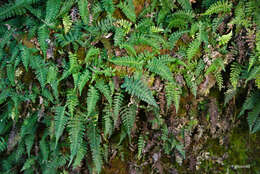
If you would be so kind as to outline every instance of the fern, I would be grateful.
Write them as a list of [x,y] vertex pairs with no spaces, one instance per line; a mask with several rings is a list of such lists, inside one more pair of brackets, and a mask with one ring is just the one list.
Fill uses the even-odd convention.
[[177,2],[181,5],[184,10],[191,10],[192,8],[189,0],[177,0]]
[[72,117],[74,114],[75,108],[79,103],[77,96],[75,92],[76,91],[70,90],[68,90],[67,95],[67,100],[66,104],[68,108],[70,116]]
[[201,43],[200,39],[198,38],[194,40],[194,42],[193,40],[189,46],[189,48],[187,50],[187,57],[190,62],[191,60],[196,54],[199,50]]
[[165,90],[166,94],[167,104],[168,108],[172,103],[173,101],[175,106],[176,110],[176,113],[178,113],[180,100],[181,91],[179,87],[178,88],[177,84],[173,83],[168,83],[170,82],[166,83]]
[[44,56],[44,58],[46,58],[47,50],[48,47],[47,40],[49,37],[49,32],[46,25],[42,25],[44,26],[39,27],[38,32],[38,41],[39,43]]
[[90,86],[90,88],[88,92],[87,103],[87,108],[88,114],[86,115],[91,116],[92,116],[92,115],[95,110],[97,102],[99,99],[99,94],[97,90],[92,86]]
[[22,58],[21,56],[22,60],[22,61],[26,71],[28,71],[28,67],[30,63],[30,57],[31,57],[29,49],[25,47],[23,47],[21,48],[22,54],[21,52]]
[[216,81],[218,85],[220,92],[223,87],[223,78],[220,72],[219,72],[215,74]]
[[71,118],[68,123],[69,132],[70,146],[70,159],[69,166],[72,162],[72,161],[77,153],[80,149],[83,142],[83,138],[85,130],[85,127],[83,123],[84,123],[82,119],[81,115],[77,114],[76,116]]
[[189,31],[177,31],[173,33],[172,33],[169,38],[169,42],[171,43],[171,48],[174,48],[177,42],[182,36],[183,35]]
[[103,80],[99,80],[96,84],[96,87],[100,92],[101,93],[105,96],[108,101],[110,106],[112,106],[112,97],[111,92],[108,85],[107,86]]
[[66,35],[69,31],[72,25],[72,19],[71,21],[70,16],[66,15],[65,15],[62,20],[63,21],[64,31]]
[[147,86],[140,80],[135,80],[132,78],[130,78],[126,77],[123,84],[122,83],[121,88],[125,88],[126,91],[131,95],[136,96],[140,99],[144,101],[153,106],[158,107],[158,106],[154,98],[153,97],[151,92]]
[[73,164],[73,168],[76,168],[80,166],[80,164],[87,153],[87,147],[84,142],[83,142],[80,147],[78,151],[77,150],[77,154],[76,156]]
[[219,45],[221,46],[222,45],[226,45],[230,40],[232,36],[232,30],[231,32],[225,35],[222,35],[219,39]]
[[114,126],[116,125],[118,120],[119,114],[121,110],[123,104],[124,98],[123,94],[119,93],[116,93],[113,100],[113,114]]
[[7,143],[5,142],[4,138],[0,137],[0,152],[4,152],[7,147]]
[[55,108],[55,135],[56,139],[55,143],[55,147],[57,146],[60,136],[62,135],[68,120],[67,115],[66,117],[65,107],[63,106],[59,106]]
[[87,25],[89,24],[89,13],[87,9],[88,3],[88,1],[83,0],[79,0],[78,3],[79,13],[84,24]]
[[94,122],[90,122],[88,125],[88,138],[90,146],[90,148],[92,155],[92,159],[94,163],[97,173],[99,173],[101,172],[101,168],[103,163],[101,153],[101,149],[100,145],[101,141],[100,138],[101,140],[97,127],[92,123]]
[[104,131],[104,135],[105,137],[109,137],[112,133],[113,124],[112,123],[112,114],[113,114],[111,106],[107,105],[106,105],[103,111],[104,114],[103,115]]
[[222,1],[218,1],[210,6],[203,15],[209,15],[221,13],[227,13],[231,11],[232,5],[232,4],[227,1],[223,0],[224,1],[220,0]]
[[117,65],[123,66],[127,66],[139,69],[143,68],[142,67],[144,62],[142,61],[138,61],[136,58],[128,56],[127,57],[113,58],[108,60],[111,62]]
[[258,92],[254,92],[252,93],[251,93],[250,97],[247,97],[246,101],[245,101],[239,114],[238,117],[242,116],[245,112],[246,110],[250,110],[254,108],[255,105],[257,108],[257,101],[258,101],[260,97],[260,93]]
[[140,135],[138,139],[138,151],[137,158],[140,160],[142,156],[142,153],[144,149],[145,145],[145,141],[143,135]]
[[23,15],[26,11],[25,5],[27,4],[23,5],[22,3],[18,3],[18,1],[15,3],[11,3],[13,2],[7,3],[5,4],[0,7],[0,20],[2,20],[18,15]]
[[147,67],[149,71],[153,72],[161,76],[162,78],[171,82],[173,81],[173,76],[171,72],[170,73],[170,69],[164,64],[160,62],[162,61],[157,59],[153,59],[149,62],[148,63]]
[[78,83],[78,87],[80,95],[81,95],[83,89],[87,82],[89,81],[90,77],[90,73],[87,69],[80,75]]
[[240,76],[239,76],[241,72],[241,68],[239,64],[235,62],[231,65],[231,66],[230,81],[233,87],[236,88],[237,86],[238,81]]
[[61,0],[47,0],[46,7],[46,13],[45,20],[48,24],[55,20],[59,12],[61,5]]
[[124,127],[130,139],[131,135],[132,129],[134,125],[136,117],[137,111],[137,107],[136,105],[132,105],[128,107],[128,106],[123,107],[120,114],[121,116]]
[[132,0],[127,0],[129,1],[125,2],[120,1],[120,2],[117,6],[121,9],[128,19],[135,23],[136,19],[136,17]]
[[104,7],[105,11],[109,13],[111,15],[114,13],[115,9],[114,3],[113,0],[102,0],[102,6]]

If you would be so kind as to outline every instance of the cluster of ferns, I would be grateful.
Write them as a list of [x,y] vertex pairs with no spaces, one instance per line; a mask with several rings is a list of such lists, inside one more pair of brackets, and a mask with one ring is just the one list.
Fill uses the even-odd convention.
[[[205,79],[212,78],[214,83],[211,87],[225,93],[225,105],[234,100],[241,90],[247,90],[246,100],[237,116],[247,116],[250,132],[254,133],[260,129],[260,21],[260,12],[256,0],[231,1],[205,0],[193,4],[188,0],[152,0],[143,2],[135,0],[10,0],[6,2],[0,2],[0,161],[0,173],[12,174],[22,172],[26,174],[41,173],[45,174],[64,173],[83,165],[87,166],[90,173],[100,173],[109,156],[109,141],[114,134],[120,134],[120,144],[125,140],[132,143],[133,137],[137,137],[137,147],[136,159],[141,160],[147,136],[141,131],[133,131],[137,116],[148,112],[157,118],[158,130],[162,132],[163,149],[166,154],[177,148],[185,159],[185,153],[180,143],[170,137],[165,120],[169,111],[173,109],[177,113],[182,106],[180,100],[183,95],[193,95],[195,100],[199,95],[207,96],[210,89],[206,89],[201,92],[200,84],[205,83]],[[166,105],[162,108],[159,101],[159,89],[165,95]],[[241,53],[241,45],[239,41],[244,41],[245,52]],[[160,81],[160,89],[154,83]],[[138,10],[138,4],[143,7]]]

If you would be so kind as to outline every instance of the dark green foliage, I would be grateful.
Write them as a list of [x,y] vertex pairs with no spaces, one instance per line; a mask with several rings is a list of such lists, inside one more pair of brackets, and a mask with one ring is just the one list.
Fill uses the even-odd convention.
[[[260,130],[260,104],[259,99],[260,77],[260,55],[259,8],[256,0],[230,1],[204,0],[200,1],[178,0],[155,0],[151,1],[115,0],[12,0],[0,2],[0,169],[0,173],[41,173],[46,174],[83,172],[101,173],[107,164],[115,159],[133,157],[136,161],[133,166],[147,162],[150,154],[146,151],[148,145],[155,144],[153,150],[160,149],[161,159],[185,159],[185,149],[191,149],[185,139],[187,134],[197,136],[194,130],[200,131],[201,120],[209,123],[205,116],[208,105],[203,108],[200,104],[216,98],[221,116],[231,112],[234,116],[232,123],[243,116],[247,117],[250,132],[254,133]],[[124,155],[125,147],[131,149],[131,154]],[[175,127],[175,121],[184,119],[181,124]],[[197,105],[202,108],[197,112]],[[128,163],[132,165],[131,159]]]

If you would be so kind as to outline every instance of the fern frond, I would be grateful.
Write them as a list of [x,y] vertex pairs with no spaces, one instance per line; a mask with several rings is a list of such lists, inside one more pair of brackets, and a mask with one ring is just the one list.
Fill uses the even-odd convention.
[[44,26],[39,27],[38,32],[38,40],[39,44],[44,56],[45,59],[46,57],[47,49],[48,47],[47,40],[49,37],[49,31],[46,25],[42,25]]
[[98,131],[98,128],[93,124],[95,123],[91,122],[88,125],[88,134],[87,134],[90,146],[90,148],[92,155],[92,159],[94,163],[97,174],[101,172],[102,165],[103,163],[101,153],[101,146],[100,148],[101,139],[100,135]]
[[79,79],[78,83],[78,87],[80,95],[81,95],[83,89],[87,82],[87,80],[88,82],[91,76],[90,72],[86,69],[80,76]]
[[173,81],[173,76],[169,68],[165,64],[161,63],[161,61],[155,58],[150,61],[149,61],[147,66],[148,70],[157,74],[161,76],[162,78],[171,82]]
[[258,92],[254,92],[248,97],[247,97],[246,101],[245,101],[239,114],[238,117],[242,116],[245,112],[246,110],[250,110],[254,108],[255,107],[253,106],[258,107],[257,103],[259,103],[260,97],[260,93]]
[[113,104],[113,114],[114,126],[115,126],[118,120],[119,114],[123,105],[124,99],[124,95],[121,93],[116,93],[114,97]]
[[44,89],[47,81],[47,71],[45,66],[41,66],[37,69],[36,70],[36,76],[38,80],[40,83],[42,90]]
[[115,58],[115,57],[108,60],[111,62],[117,65],[122,66],[127,66],[139,69],[143,68],[142,67],[144,62],[142,61],[140,61],[135,58],[130,56],[125,56],[127,57],[121,57]]
[[28,71],[28,67],[30,63],[30,56],[31,58],[30,50],[26,47],[22,47],[21,50],[22,51],[21,54],[22,61],[26,71]]
[[91,85],[88,91],[87,102],[87,110],[88,114],[86,115],[91,116],[95,110],[97,101],[99,100],[99,94],[97,90],[92,86]]
[[232,7],[232,3],[229,3],[229,2],[225,0],[220,0],[222,1],[218,1],[210,6],[203,15],[209,15],[222,13],[226,13],[230,12]]
[[0,153],[6,150],[7,146],[7,144],[4,139],[5,138],[0,137]]
[[145,142],[144,137],[143,135],[140,135],[138,139],[138,151],[137,158],[140,160],[142,156],[143,151],[145,146]]
[[139,79],[140,80],[135,80],[132,78],[130,78],[126,77],[123,84],[120,86],[123,88],[131,95],[136,96],[140,99],[144,101],[153,106],[158,107],[158,106],[154,98],[153,97],[152,93],[148,87]]
[[198,38],[197,38],[194,40],[189,44],[189,48],[187,50],[187,57],[190,62],[195,55],[196,55],[199,50],[201,44],[201,40]]
[[69,70],[73,75],[73,73],[77,73],[80,67],[78,62],[77,55],[70,52],[69,53],[69,58],[70,66],[70,70]]
[[112,97],[111,92],[108,85],[106,84],[105,83],[103,80],[99,80],[99,82],[98,80],[95,86],[96,86],[96,87],[100,92],[101,93],[105,96],[108,101],[110,106],[112,106]]
[[181,95],[182,91],[181,91],[180,87],[177,86],[177,84],[168,82],[167,84],[166,82],[165,91],[167,93],[165,93],[167,101],[167,106],[169,107],[172,103],[173,101],[176,109],[176,113],[178,113],[180,100]]
[[88,51],[85,58],[85,62],[87,65],[90,64],[93,58],[97,58],[97,57],[100,53],[99,49],[94,47],[91,47]]
[[66,115],[65,108],[67,107],[63,106],[59,106],[55,108],[55,118],[54,116],[55,122],[54,121],[55,127],[55,138],[56,136],[55,147],[56,147],[60,137],[62,135],[68,120],[67,116]]
[[85,127],[83,123],[84,123],[80,115],[77,114],[76,116],[71,118],[68,123],[69,132],[70,146],[70,160],[69,165],[70,165],[73,159],[77,153],[80,149],[83,142],[84,133],[85,131]]
[[237,86],[238,80],[239,80],[239,76],[241,72],[241,68],[239,64],[235,62],[234,63],[233,62],[231,66],[230,81],[231,83],[234,88],[238,87]]
[[70,16],[66,15],[62,18],[63,25],[64,27],[64,31],[66,35],[69,31],[72,25],[72,19],[71,21]]
[[10,2],[5,4],[0,7],[0,20],[2,20],[18,15],[24,15],[22,14],[26,13],[26,10],[25,5],[24,5],[21,3],[15,2],[17,3]]
[[71,118],[74,114],[75,108],[79,103],[77,95],[75,91],[70,89],[69,91],[68,89],[67,96],[67,100],[66,105],[67,105]]
[[230,40],[232,36],[232,30],[231,32],[225,35],[223,35],[218,39],[219,41],[219,46],[226,45]]
[[177,1],[181,6],[184,10],[192,10],[191,4],[189,0],[177,0]]
[[88,25],[89,23],[89,12],[87,6],[88,8],[88,1],[84,0],[79,0],[78,3],[79,13],[82,20],[85,25]]
[[259,124],[260,120],[259,113],[260,115],[260,107],[256,107],[259,106],[260,106],[260,101],[259,99],[257,103],[256,101],[256,106],[248,113],[248,117],[247,119],[250,130],[251,133],[255,133],[255,132],[260,130]]
[[82,142],[80,147],[78,151],[77,152],[73,165],[73,168],[76,168],[80,166],[83,159],[87,153],[87,148],[88,150],[86,143]]
[[47,0],[46,7],[46,13],[45,20],[48,24],[55,20],[56,19],[60,9],[62,2],[61,0]]
[[128,0],[128,3],[120,1],[120,3],[116,6],[119,7],[121,9],[128,19],[135,23],[136,21],[136,16],[134,7],[132,3],[133,3],[132,0]]
[[109,137],[112,133],[113,127],[112,121],[113,111],[110,105],[106,105],[103,111],[104,114],[103,115],[104,131],[104,135],[105,137]]
[[134,125],[136,117],[137,111],[137,106],[133,104],[132,105],[128,107],[128,106],[123,107],[120,114],[121,116],[124,127],[125,128],[127,133],[130,139],[131,135],[132,129]]
[[215,73],[216,82],[217,82],[220,92],[223,87],[223,78],[220,72],[216,72],[218,73]]
[[111,15],[114,13],[115,9],[114,3],[113,0],[102,0],[102,5],[106,12],[110,14]]
[[189,31],[177,31],[173,33],[172,33],[169,38],[169,42],[171,43],[171,48],[174,48],[176,43],[177,43],[177,42],[184,34],[188,32]]

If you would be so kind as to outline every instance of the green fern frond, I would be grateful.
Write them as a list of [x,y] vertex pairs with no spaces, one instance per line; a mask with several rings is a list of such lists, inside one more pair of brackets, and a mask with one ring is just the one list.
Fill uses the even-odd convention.
[[143,68],[142,67],[144,62],[142,61],[140,61],[133,57],[128,56],[124,57],[120,57],[116,58],[115,57],[108,60],[111,62],[117,65],[122,66],[127,66],[139,69]]
[[68,89],[67,96],[67,100],[66,104],[67,106],[71,117],[73,117],[75,109],[75,108],[79,103],[77,95],[75,91],[71,89],[69,91]]
[[241,72],[241,68],[239,64],[235,62],[234,63],[233,62],[231,66],[230,81],[231,83],[234,88],[236,88],[238,83],[238,81],[240,76],[239,76]]
[[171,34],[169,38],[169,42],[171,43],[171,48],[174,48],[177,42],[184,34],[188,32],[187,30],[185,31],[177,31]]
[[46,25],[42,25],[44,26],[39,27],[38,32],[38,40],[39,44],[44,56],[45,59],[46,57],[47,49],[48,47],[47,40],[49,37],[49,31]]
[[140,160],[142,156],[143,151],[145,146],[145,142],[144,137],[143,135],[140,135],[138,139],[138,151],[137,158]]
[[149,61],[147,66],[145,67],[147,67],[149,71],[153,72],[161,76],[162,78],[171,82],[173,81],[173,76],[169,68],[158,59],[155,58],[150,61]]
[[258,107],[257,103],[259,103],[260,95],[260,93],[258,92],[254,92],[248,97],[247,97],[246,101],[245,101],[239,114],[238,117],[242,116],[245,112],[246,110],[250,110],[254,108],[255,106]]
[[0,137],[0,152],[4,152],[5,151],[7,147],[7,143],[5,142],[4,138]]
[[80,76],[79,79],[78,83],[78,87],[80,95],[81,95],[83,89],[86,84],[89,80],[91,76],[90,72],[86,69]]
[[30,63],[30,56],[31,58],[30,50],[26,47],[22,47],[21,50],[22,51],[21,54],[22,61],[26,71],[28,71],[28,67]]
[[196,38],[196,39],[192,41],[189,45],[188,49],[187,50],[187,57],[190,62],[195,55],[196,55],[199,50],[201,44],[201,40],[198,38]]
[[216,82],[217,82],[220,92],[221,90],[224,86],[223,85],[223,78],[220,72],[216,73],[215,74]]
[[68,120],[67,116],[66,115],[65,108],[67,107],[63,106],[59,106],[55,108],[55,118],[54,116],[55,122],[54,121],[55,127],[55,135],[56,139],[55,143],[55,147],[57,146],[60,136],[62,135]]
[[128,106],[123,107],[120,113],[124,127],[125,128],[127,133],[130,139],[131,135],[132,129],[134,125],[136,117],[137,111],[137,106],[133,104],[132,105],[128,107]]
[[99,82],[98,80],[95,86],[96,86],[96,87],[100,92],[101,93],[105,96],[108,101],[110,106],[112,106],[112,97],[111,92],[108,85],[106,84],[105,83],[103,80],[99,80]]
[[36,70],[36,76],[38,80],[40,83],[42,90],[44,89],[47,81],[47,71],[45,66],[41,66],[37,69]]
[[111,15],[114,13],[115,9],[114,3],[113,0],[102,0],[102,5],[106,12],[110,14]]
[[88,8],[88,1],[84,0],[79,0],[78,3],[79,13],[84,24],[87,25],[89,24],[89,12],[87,6]]
[[88,150],[86,143],[82,142],[80,147],[78,151],[77,152],[73,165],[73,168],[76,168],[80,166],[83,159],[87,153],[87,148]]
[[103,116],[102,120],[103,118],[104,130],[104,135],[105,137],[109,137],[112,133],[113,127],[112,121],[113,111],[110,105],[106,105],[104,108],[103,113],[104,113]]
[[69,51],[69,56],[70,70],[69,70],[73,75],[73,73],[77,73],[80,67],[79,66],[77,55],[70,52]]
[[92,47],[88,50],[88,51],[85,58],[85,62],[87,65],[90,64],[93,58],[97,58],[100,53],[100,50],[98,48]]
[[232,7],[232,3],[227,2],[229,1],[223,0],[224,1],[220,0],[222,1],[218,1],[210,6],[203,15],[209,15],[222,13],[226,13],[230,12]]
[[136,22],[136,18],[135,11],[132,0],[127,0],[129,1],[125,2],[120,1],[120,3],[116,6],[119,7],[121,9],[128,19],[135,23]]
[[232,36],[232,30],[231,32],[225,35],[223,35],[218,39],[219,41],[219,46],[226,45],[230,40]]
[[99,100],[99,94],[97,90],[92,86],[91,85],[88,91],[87,102],[87,110],[88,114],[86,115],[91,116],[95,110],[97,101]]
[[176,113],[178,113],[180,100],[181,95],[182,91],[181,91],[180,87],[176,86],[178,85],[174,83],[169,83],[171,82],[167,83],[166,82],[165,90],[166,94],[165,92],[167,103],[167,105],[169,108],[173,101],[176,109]]
[[177,1],[181,6],[184,10],[192,10],[191,4],[189,0],[177,0]]
[[10,2],[5,4],[0,7],[0,20],[2,20],[18,15],[22,15],[27,12],[26,11],[25,5],[21,4],[23,3],[18,3],[18,0],[16,3]]
[[259,118],[260,111],[260,107],[256,107],[259,106],[260,106],[260,100],[258,99],[257,103],[256,101],[256,106],[248,113],[248,117],[247,119],[250,130],[251,133],[255,133],[255,132],[260,130],[259,121],[260,123],[260,116]]
[[76,116],[71,118],[68,123],[69,132],[70,146],[70,159],[69,166],[72,162],[72,161],[81,147],[82,146],[85,129],[84,123],[82,118],[81,115],[77,114]]
[[119,114],[123,105],[124,99],[124,95],[121,93],[116,93],[113,100],[113,114],[114,126],[116,125],[119,117]]
[[55,20],[59,12],[62,2],[61,0],[47,0],[46,7],[46,13],[45,20],[48,24]]
[[93,124],[95,123],[91,122],[88,125],[87,132],[88,130],[88,134],[87,134],[90,146],[90,148],[92,155],[92,159],[94,163],[95,167],[97,173],[100,173],[103,163],[101,153],[101,146],[100,148],[101,139],[100,135],[98,131],[98,128]]
[[66,35],[69,31],[72,25],[72,19],[71,21],[70,16],[66,15],[62,18],[63,25],[64,27],[64,31]]
[[122,83],[121,88],[125,88],[126,91],[131,95],[136,96],[140,99],[144,101],[153,106],[158,107],[158,106],[154,98],[153,97],[152,93],[148,87],[139,79],[140,80],[135,80],[132,78],[130,78],[126,77],[123,84]]

